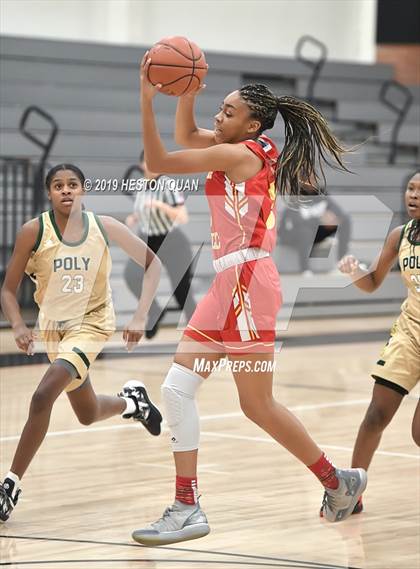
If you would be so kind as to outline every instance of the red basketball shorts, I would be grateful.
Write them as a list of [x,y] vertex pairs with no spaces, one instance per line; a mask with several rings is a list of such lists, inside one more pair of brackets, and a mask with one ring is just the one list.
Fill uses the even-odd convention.
[[230,267],[217,274],[208,292],[199,303],[186,328],[185,335],[207,346],[212,350],[230,355],[252,353],[267,353],[274,351],[276,316],[281,306],[282,300],[278,271],[270,256]]

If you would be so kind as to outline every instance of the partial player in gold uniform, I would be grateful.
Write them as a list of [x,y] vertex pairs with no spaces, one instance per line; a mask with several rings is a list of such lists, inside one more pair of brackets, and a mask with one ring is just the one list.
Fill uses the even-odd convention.
[[115,330],[115,318],[109,282],[111,259],[108,246],[108,238],[114,241],[135,261],[146,269],[143,290],[136,312],[122,334],[128,349],[132,349],[142,337],[148,311],[157,287],[160,273],[160,262],[151,250],[123,224],[110,217],[96,215],[82,209],[85,176],[76,166],[69,164],[55,166],[47,175],[45,183],[52,209],[24,224],[16,239],[14,251],[8,266],[1,294],[2,308],[12,327],[17,346],[29,355],[33,354],[34,334],[24,323],[17,300],[17,292],[24,273],[29,274],[36,284],[35,300],[39,307],[39,329],[51,364],[32,396],[28,419],[24,428],[9,472],[0,487],[0,521],[7,520],[18,500],[21,479],[42,442],[47,432],[53,404],[62,391],[66,391],[71,405],[80,422],[86,425],[120,414],[124,418],[132,418],[141,422],[152,435],[159,435],[162,416],[150,400],[143,384],[135,380],[128,381],[118,396],[97,395],[93,389],[88,374],[89,368]]
[[[405,204],[411,220],[406,225],[395,228],[388,237],[381,253],[368,272],[361,268],[358,261],[352,256],[345,256],[338,265],[341,271],[350,275],[356,286],[365,292],[372,292],[379,287],[398,257],[402,278],[408,289],[408,295],[401,308],[401,314],[392,327],[389,340],[380,354],[371,374],[375,382],[371,401],[359,430],[352,458],[352,467],[361,467],[367,470],[380,441],[383,432],[397,411],[404,396],[412,390],[420,380],[420,172],[416,172],[409,180],[405,194]],[[420,447],[420,401],[418,402],[412,424],[412,436],[416,444]],[[361,497],[353,513],[360,513],[363,508]]]

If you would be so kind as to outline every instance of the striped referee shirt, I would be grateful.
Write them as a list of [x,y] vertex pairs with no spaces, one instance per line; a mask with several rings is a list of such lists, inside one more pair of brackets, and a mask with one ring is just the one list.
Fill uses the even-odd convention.
[[158,178],[148,181],[141,190],[137,192],[134,207],[134,213],[138,214],[139,218],[139,228],[141,232],[150,236],[156,236],[166,234],[177,224],[169,216],[160,209],[153,207],[153,201],[158,200],[173,206],[179,206],[184,205],[185,201],[182,193],[176,186],[173,179],[166,176],[159,176]]

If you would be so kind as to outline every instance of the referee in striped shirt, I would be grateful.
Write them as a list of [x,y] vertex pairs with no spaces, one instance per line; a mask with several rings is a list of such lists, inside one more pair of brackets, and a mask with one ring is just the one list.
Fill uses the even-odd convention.
[[[193,259],[191,247],[187,238],[178,226],[188,223],[188,214],[182,192],[171,187],[171,178],[149,171],[144,160],[144,151],[140,153],[139,165],[131,167],[123,178],[128,179],[135,171],[139,172],[147,181],[136,195],[133,213],[126,218],[126,223],[133,231],[137,226],[138,235],[157,255],[166,269],[170,279],[173,292],[180,309],[184,311],[187,319],[191,318],[196,306],[193,296],[190,292],[192,276],[191,266]],[[143,271],[139,265],[130,259],[126,266],[124,275],[127,284],[133,294],[138,298],[142,289],[143,277]],[[155,298],[150,309],[145,334],[146,338],[152,338],[158,331],[159,323],[165,313]]]

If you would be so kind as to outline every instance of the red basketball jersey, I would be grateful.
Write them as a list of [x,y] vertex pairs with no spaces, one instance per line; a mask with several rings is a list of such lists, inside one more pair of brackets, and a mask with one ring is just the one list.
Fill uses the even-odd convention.
[[276,240],[275,181],[274,170],[276,161],[278,157],[278,150],[272,141],[263,134],[256,140],[247,140],[240,143],[245,145],[253,152],[263,160],[263,166],[256,175],[242,183],[233,183],[223,171],[217,171],[209,172],[205,187],[205,192],[208,200],[211,216],[211,236],[213,255],[215,259],[238,250],[250,247],[259,248],[269,252],[273,250]]

